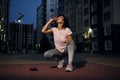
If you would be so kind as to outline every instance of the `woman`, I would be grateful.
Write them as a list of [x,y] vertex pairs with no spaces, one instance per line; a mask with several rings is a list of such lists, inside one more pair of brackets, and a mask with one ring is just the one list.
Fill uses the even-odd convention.
[[[67,23],[68,22],[64,20],[67,19],[63,16],[59,16],[58,18],[55,17],[50,19],[45,25],[42,29],[42,33],[48,34],[53,33],[55,46],[55,49],[53,49],[49,50],[44,53],[44,57],[48,58],[57,57],[58,59],[58,63],[57,67],[59,68],[63,68],[64,60],[64,55],[68,53],[68,64],[65,70],[69,72],[73,71],[73,66],[72,64],[74,52],[74,43],[72,37],[72,32],[68,27],[70,26],[66,25]],[[53,27],[49,29],[48,30],[48,26],[54,21],[56,21],[57,25],[57,27]]]

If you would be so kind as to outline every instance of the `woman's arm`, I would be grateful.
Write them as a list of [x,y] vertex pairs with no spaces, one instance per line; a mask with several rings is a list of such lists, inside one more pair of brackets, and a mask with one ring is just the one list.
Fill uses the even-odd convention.
[[67,44],[71,43],[72,39],[72,35],[68,35],[66,38],[66,42]]
[[47,28],[49,27],[48,26],[56,19],[52,18],[45,24],[46,25],[42,28],[41,32],[44,33],[49,34],[47,33],[52,33],[52,30]]

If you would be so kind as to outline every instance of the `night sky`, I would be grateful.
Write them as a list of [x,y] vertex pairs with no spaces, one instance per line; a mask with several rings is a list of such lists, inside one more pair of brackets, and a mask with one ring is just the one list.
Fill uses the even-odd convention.
[[35,23],[34,24],[35,27],[36,25],[36,10],[39,5],[40,7],[41,1],[42,0],[10,0],[10,22],[11,22],[15,21],[18,17],[19,13],[25,14],[24,15],[22,23],[27,24]]

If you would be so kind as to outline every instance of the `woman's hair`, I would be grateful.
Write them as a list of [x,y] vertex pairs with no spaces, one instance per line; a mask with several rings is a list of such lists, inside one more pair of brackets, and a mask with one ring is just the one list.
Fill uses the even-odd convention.
[[63,28],[69,27],[69,22],[66,16],[64,15],[60,15],[58,16],[63,16],[64,20]]

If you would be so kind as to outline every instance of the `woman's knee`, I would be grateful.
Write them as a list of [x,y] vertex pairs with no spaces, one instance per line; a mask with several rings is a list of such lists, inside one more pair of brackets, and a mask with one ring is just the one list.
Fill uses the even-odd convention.
[[50,58],[60,56],[61,53],[55,49],[50,49],[52,50],[49,50],[44,53],[44,57],[46,58]]
[[49,58],[49,54],[47,50],[44,54],[45,59],[46,58]]
[[44,55],[45,58],[51,58],[53,54],[52,55],[51,50],[49,50],[45,52]]

